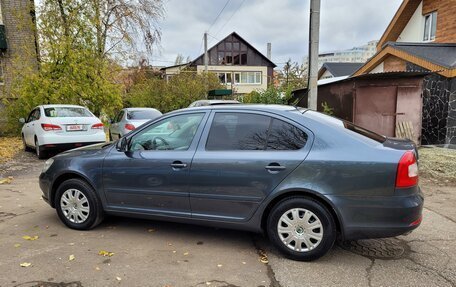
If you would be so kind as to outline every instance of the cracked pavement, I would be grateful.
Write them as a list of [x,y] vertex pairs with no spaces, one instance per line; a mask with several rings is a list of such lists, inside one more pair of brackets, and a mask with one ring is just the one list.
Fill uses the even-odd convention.
[[[36,160],[32,154],[22,153],[14,161],[0,166],[0,176],[14,176],[13,181],[9,184],[0,185],[0,286],[86,287],[91,286],[267,286],[456,286],[456,186],[437,186],[424,182],[423,189],[426,197],[423,223],[417,230],[407,236],[375,241],[366,241],[364,245],[355,245],[356,251],[342,244],[336,244],[326,256],[317,261],[309,263],[292,261],[284,258],[260,235],[243,232],[156,221],[111,217],[94,230],[82,232],[68,229],[58,219],[55,211],[42,201],[37,179],[43,162]],[[380,246],[399,252],[390,258],[379,256],[374,252],[368,253],[366,246]],[[115,253],[111,258],[98,255],[100,249]],[[259,259],[263,251],[267,253],[269,264],[261,263]],[[32,241],[22,239],[26,235],[40,237]],[[31,267],[19,267],[22,262],[32,263]],[[69,260],[69,255],[74,255],[75,260]]]

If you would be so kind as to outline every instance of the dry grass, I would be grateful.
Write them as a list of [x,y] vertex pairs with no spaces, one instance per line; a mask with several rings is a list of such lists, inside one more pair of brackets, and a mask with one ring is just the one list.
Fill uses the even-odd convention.
[[22,150],[22,142],[20,138],[21,137],[0,137],[0,163],[3,163],[8,161],[12,159],[16,154]]
[[436,183],[452,184],[456,183],[456,150],[440,148],[433,147],[435,148],[420,148],[419,151],[420,161],[419,159],[420,169],[420,173],[424,178]]

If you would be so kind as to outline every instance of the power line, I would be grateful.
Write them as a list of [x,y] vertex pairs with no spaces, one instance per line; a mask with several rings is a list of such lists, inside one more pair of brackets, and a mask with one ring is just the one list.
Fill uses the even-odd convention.
[[244,4],[245,0],[243,0],[241,3],[228,19],[224,24],[218,31],[215,35],[217,36],[223,29],[226,25],[237,12],[241,7]]
[[228,3],[232,0],[227,0],[225,4],[221,10],[218,14],[217,16],[212,23],[207,31],[209,31],[213,26],[216,22],[226,7],[227,7]]

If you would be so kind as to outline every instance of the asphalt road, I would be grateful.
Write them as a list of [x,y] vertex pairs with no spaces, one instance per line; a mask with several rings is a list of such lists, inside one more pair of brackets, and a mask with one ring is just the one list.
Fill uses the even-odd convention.
[[[112,217],[92,231],[82,232],[68,229],[58,219],[54,210],[40,199],[41,195],[37,180],[42,164],[31,155],[23,153],[15,161],[0,166],[0,177],[10,175],[14,177],[11,183],[0,185],[0,286],[197,286],[428,286],[456,286],[456,187],[426,186],[424,192],[431,195],[426,200],[423,224],[410,235],[389,239],[339,243],[326,256],[315,262],[310,263],[296,262],[282,258],[261,235],[236,231],[162,222]],[[100,251],[114,252],[111,257],[99,255]],[[267,254],[268,264],[260,261],[261,254]],[[38,236],[37,240],[26,240],[22,236]],[[21,263],[30,263],[29,267],[21,267]]]

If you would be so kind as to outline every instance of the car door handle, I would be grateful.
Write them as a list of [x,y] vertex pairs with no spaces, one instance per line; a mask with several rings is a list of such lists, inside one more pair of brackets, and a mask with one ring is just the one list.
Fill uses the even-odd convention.
[[177,161],[173,162],[170,166],[174,169],[178,169],[185,168],[187,167],[187,164],[185,163],[180,162],[182,161]]
[[284,170],[287,168],[284,166],[282,166],[276,163],[272,163],[268,165],[264,168],[270,171],[277,171]]

